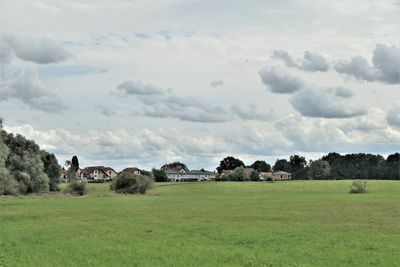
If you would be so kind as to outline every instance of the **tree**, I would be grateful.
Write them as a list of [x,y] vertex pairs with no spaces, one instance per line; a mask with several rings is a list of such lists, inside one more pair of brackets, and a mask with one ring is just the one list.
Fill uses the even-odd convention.
[[33,140],[28,140],[23,136],[18,134],[14,136],[13,134],[8,134],[4,131],[2,131],[2,137],[9,150],[9,153],[5,163],[7,168],[18,183],[19,191],[24,194],[38,192],[47,192],[49,189],[49,179],[47,175],[44,171],[44,166],[42,160],[39,146]]
[[267,163],[264,161],[258,160],[256,161],[250,166],[259,172],[271,172],[271,166]]
[[291,172],[291,167],[289,162],[285,159],[277,159],[273,167],[273,171],[275,172],[280,171]]
[[311,161],[311,163],[308,171],[308,175],[309,179],[326,179],[329,177],[331,168],[328,161],[321,160],[317,160],[315,161]]
[[50,191],[59,191],[58,184],[60,183],[61,171],[62,173],[61,167],[58,163],[58,162],[54,154],[51,154],[43,150],[40,152],[42,153],[42,157],[41,158],[44,165],[44,171],[47,175],[49,179],[49,187]]
[[260,172],[255,169],[254,168],[250,175],[249,179],[252,181],[260,181]]
[[68,179],[70,183],[73,183],[77,181],[78,180],[77,173],[78,169],[79,171],[79,161],[77,156],[76,155],[72,157],[71,161],[66,161],[66,165],[67,163],[69,165],[68,174]]
[[152,170],[152,174],[154,178],[155,182],[167,182],[168,180],[168,178],[164,170],[160,169],[157,169],[153,168]]
[[244,166],[238,166],[240,167],[236,167],[233,172],[228,175],[228,179],[232,181],[244,181],[249,179],[248,175]]
[[174,168],[180,169],[184,169],[185,171],[189,171],[188,167],[183,163],[176,161],[178,162],[176,162],[165,164],[161,167],[161,170],[173,169]]
[[239,159],[235,158],[231,156],[229,156],[220,161],[220,165],[217,168],[218,173],[222,173],[223,170],[234,170],[235,168],[243,166],[244,168],[245,164]]

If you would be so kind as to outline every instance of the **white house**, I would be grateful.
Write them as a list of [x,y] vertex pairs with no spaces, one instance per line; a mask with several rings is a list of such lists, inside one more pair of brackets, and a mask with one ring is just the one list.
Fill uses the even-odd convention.
[[179,168],[173,168],[165,170],[165,172],[169,181],[181,182],[184,181],[207,181],[215,178],[216,174],[217,173],[200,170],[195,170],[187,171],[183,169]]
[[277,171],[279,172],[274,172],[272,176],[273,180],[290,180],[291,178],[291,173],[286,172],[282,171]]

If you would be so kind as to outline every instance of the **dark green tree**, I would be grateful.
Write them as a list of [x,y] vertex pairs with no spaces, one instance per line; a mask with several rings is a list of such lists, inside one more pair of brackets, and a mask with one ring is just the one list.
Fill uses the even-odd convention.
[[291,167],[289,162],[285,159],[277,159],[273,167],[273,171],[275,172],[280,171],[291,172]]
[[152,174],[154,178],[155,182],[167,182],[168,180],[168,178],[164,170],[160,169],[157,169],[153,168],[152,170]]
[[234,170],[235,168],[243,166],[244,168],[245,164],[239,159],[235,158],[231,156],[229,156],[220,161],[220,165],[217,168],[218,173],[222,173],[223,170]]
[[262,160],[258,160],[254,162],[251,166],[251,167],[255,169],[259,172],[271,172],[271,166],[269,164]]
[[59,189],[58,185],[60,182],[61,174],[62,170],[60,164],[59,166],[58,161],[54,154],[51,154],[43,150],[41,152],[42,155],[41,158],[44,165],[44,171],[47,175],[49,179],[49,187],[50,191],[59,191]]

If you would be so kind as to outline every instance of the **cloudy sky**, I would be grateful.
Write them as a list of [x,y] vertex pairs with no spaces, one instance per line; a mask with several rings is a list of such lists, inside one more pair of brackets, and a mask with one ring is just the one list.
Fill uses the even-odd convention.
[[1,0],[0,5],[0,115],[4,118],[6,131],[23,134],[57,156],[61,163],[77,154],[83,166],[94,164],[110,165],[118,170],[125,166],[157,167],[166,162],[178,160],[187,163],[189,167],[214,169],[222,158],[228,155],[238,156],[248,164],[259,158],[272,164],[277,159],[298,153],[315,159],[327,152],[368,152],[386,155],[400,150],[400,1],[365,1],[173,0],[80,0],[57,1],[47,0]]

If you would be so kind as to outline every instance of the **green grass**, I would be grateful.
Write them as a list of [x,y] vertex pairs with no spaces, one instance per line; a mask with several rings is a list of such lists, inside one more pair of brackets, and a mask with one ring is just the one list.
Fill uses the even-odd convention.
[[108,184],[93,184],[89,186],[89,196],[77,197],[60,194],[20,197],[0,197],[0,266],[386,266],[400,266],[400,181],[369,181],[367,194],[348,194],[350,181],[292,181],[271,183],[187,183],[158,185],[146,195],[116,195],[108,190]]

